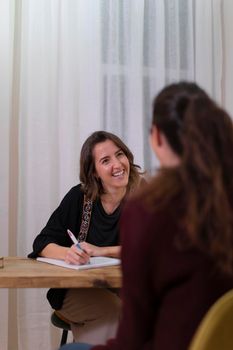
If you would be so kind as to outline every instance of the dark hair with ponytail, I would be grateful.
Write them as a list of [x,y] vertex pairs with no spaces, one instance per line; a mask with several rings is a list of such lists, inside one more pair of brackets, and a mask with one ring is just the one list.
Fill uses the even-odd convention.
[[233,272],[233,217],[232,213],[233,203],[233,163],[232,159],[233,149],[233,128],[232,121],[228,114],[221,108],[195,83],[182,82],[166,86],[154,100],[152,124],[156,126],[166,137],[173,151],[180,156],[180,164],[175,167],[161,169],[150,185],[144,198],[153,209],[165,209],[169,207],[175,198],[181,198],[183,210],[181,220],[187,230],[189,242],[212,256],[216,261],[218,266],[227,272]]

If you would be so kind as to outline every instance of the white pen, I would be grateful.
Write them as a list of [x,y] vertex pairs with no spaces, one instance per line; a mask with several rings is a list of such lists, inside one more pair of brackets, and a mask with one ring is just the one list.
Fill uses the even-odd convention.
[[81,246],[76,238],[72,232],[68,229],[67,228],[67,232],[73,242],[79,249],[83,251],[83,248],[82,250]]
[[[80,244],[72,232],[68,229],[67,228],[67,232],[74,244],[82,251],[86,253],[82,248]],[[90,261],[89,261],[85,264],[90,264]]]

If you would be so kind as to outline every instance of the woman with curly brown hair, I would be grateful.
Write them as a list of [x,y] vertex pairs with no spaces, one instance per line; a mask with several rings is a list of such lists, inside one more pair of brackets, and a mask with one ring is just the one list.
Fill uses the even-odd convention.
[[195,83],[181,82],[166,86],[154,99],[152,125],[150,139],[152,148],[160,161],[161,168],[145,189],[128,202],[123,212],[121,224],[123,285],[122,296],[123,308],[116,338],[108,341],[107,345],[88,347],[83,347],[74,344],[63,349],[122,350],[186,350],[202,318],[214,302],[227,291],[233,288],[233,164],[232,160],[233,146],[233,127],[231,118]]
[[[105,131],[96,131],[87,138],[82,147],[80,158],[80,184],[75,186],[68,192],[33,243],[33,252],[28,256],[32,259],[39,256],[64,260],[71,264],[86,264],[91,256],[99,256],[120,257],[119,226],[119,219],[125,198],[136,189],[141,180],[140,167],[134,164],[133,154],[120,138],[113,134]],[[115,336],[121,305],[119,296],[109,289],[98,288],[94,289],[49,289],[47,296],[49,301],[59,317],[70,323],[75,340],[86,341],[94,343],[99,342],[104,342],[110,337]],[[72,243],[67,233],[67,228],[73,232],[80,243],[81,249]]]

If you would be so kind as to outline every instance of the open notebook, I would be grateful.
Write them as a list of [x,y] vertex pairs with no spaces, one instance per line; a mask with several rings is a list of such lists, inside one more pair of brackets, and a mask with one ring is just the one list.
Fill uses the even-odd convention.
[[107,257],[92,257],[90,258],[90,262],[89,264],[79,265],[68,264],[62,260],[55,259],[49,258],[38,257],[36,260],[42,262],[51,264],[59,266],[66,268],[79,270],[96,268],[100,267],[109,266],[120,265],[120,259],[113,258]]

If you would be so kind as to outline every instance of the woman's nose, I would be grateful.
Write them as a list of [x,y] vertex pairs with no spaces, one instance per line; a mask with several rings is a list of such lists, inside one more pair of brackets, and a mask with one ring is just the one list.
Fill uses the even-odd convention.
[[113,167],[119,167],[121,164],[120,160],[118,158],[114,158],[113,161]]

